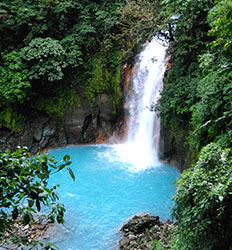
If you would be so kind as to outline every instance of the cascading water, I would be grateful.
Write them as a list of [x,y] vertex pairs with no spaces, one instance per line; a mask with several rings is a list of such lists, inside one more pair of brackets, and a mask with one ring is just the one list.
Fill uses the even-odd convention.
[[116,146],[117,153],[121,160],[129,162],[134,166],[134,170],[140,170],[150,166],[159,165],[158,156],[158,149],[160,130],[160,120],[153,108],[159,97],[164,73],[166,66],[165,56],[166,48],[153,38],[151,42],[147,44],[141,53],[135,66],[135,71],[133,74],[132,86],[129,86],[129,92],[130,92],[126,101],[127,103],[129,113],[128,132],[126,144]]

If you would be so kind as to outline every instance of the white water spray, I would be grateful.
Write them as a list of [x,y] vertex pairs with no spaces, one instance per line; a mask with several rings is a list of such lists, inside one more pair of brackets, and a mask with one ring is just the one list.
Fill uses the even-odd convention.
[[130,93],[126,101],[128,107],[129,115],[128,134],[126,144],[115,145],[116,154],[120,158],[119,161],[128,162],[133,165],[133,169],[136,171],[142,170],[150,166],[159,165],[158,156],[158,150],[160,130],[160,120],[153,108],[160,96],[160,91],[162,88],[162,81],[166,66],[165,56],[166,48],[159,43],[154,38],[151,42],[147,44],[141,53],[135,66],[136,71],[133,76],[132,86],[130,86]]

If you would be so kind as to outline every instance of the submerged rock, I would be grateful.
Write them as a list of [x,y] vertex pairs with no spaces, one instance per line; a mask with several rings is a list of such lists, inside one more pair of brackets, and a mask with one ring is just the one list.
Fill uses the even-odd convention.
[[160,221],[159,217],[151,215],[152,214],[143,213],[133,216],[127,223],[123,225],[120,231],[124,233],[124,237],[119,241],[119,249],[124,250],[146,250],[151,249],[154,245],[154,243],[160,242],[164,249],[170,249],[167,243],[171,233],[171,230],[175,224],[175,223],[169,220],[165,222]]

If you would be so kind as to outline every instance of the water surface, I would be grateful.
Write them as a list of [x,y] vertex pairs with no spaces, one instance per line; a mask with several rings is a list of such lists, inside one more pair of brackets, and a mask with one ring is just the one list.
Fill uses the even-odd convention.
[[159,216],[163,220],[170,218],[169,207],[172,205],[171,198],[175,191],[174,182],[179,176],[177,169],[175,167],[165,164],[152,165],[142,169],[137,169],[130,163],[119,157],[117,153],[118,152],[117,145],[112,146],[108,145],[101,145],[97,146],[71,146],[50,150],[48,154],[53,155],[60,161],[65,154],[70,154],[72,163],[71,167],[76,177],[75,183],[69,175],[67,168],[52,176],[50,185],[58,183],[61,185],[58,191],[60,195],[61,202],[64,204],[67,211],[65,215],[65,224],[61,227],[54,227],[52,230],[53,235],[49,241],[55,244],[62,250],[114,250],[117,246],[117,242],[120,236],[118,230],[132,215],[142,212],[148,212]]

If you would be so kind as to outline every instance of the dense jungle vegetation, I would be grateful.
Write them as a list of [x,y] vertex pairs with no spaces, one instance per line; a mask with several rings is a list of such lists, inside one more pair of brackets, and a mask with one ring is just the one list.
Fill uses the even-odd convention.
[[[0,125],[17,132],[23,125],[28,114],[33,109],[43,111],[56,119],[62,119],[65,106],[69,103],[78,102],[78,92],[73,89],[84,89],[86,98],[92,98],[100,92],[113,89],[117,90],[115,79],[121,62],[118,46],[120,42],[115,35],[119,29],[116,25],[119,15],[118,9],[122,6],[124,1],[58,1],[54,0],[24,1],[19,0],[11,1],[3,0],[0,4],[0,36],[1,60],[0,67],[1,89]],[[108,91],[112,95],[116,94],[112,91]]]
[[178,221],[174,243],[171,248],[184,250],[231,249],[232,210],[230,205],[232,201],[232,159],[231,155],[232,139],[232,9],[232,0],[210,1],[212,0],[191,1],[167,0],[163,2],[163,10],[167,17],[166,22],[173,27],[168,52],[171,57],[171,68],[168,72],[159,106],[160,114],[165,127],[170,130],[174,138],[186,134],[185,146],[189,148],[192,154],[193,162],[192,167],[183,173],[176,184],[177,189],[174,199],[175,204],[172,210],[173,217]]
[[[80,0],[39,0],[33,1],[25,0],[2,0],[0,6],[0,126],[19,132],[31,110],[42,110],[55,119],[62,119],[64,107],[69,103],[78,102],[78,91],[83,91],[86,98],[93,98],[100,93],[105,92],[112,96],[117,107],[120,68],[123,62],[128,61],[132,62],[133,55],[138,52],[141,44],[155,34],[164,40],[168,40],[171,67],[167,73],[158,109],[164,126],[170,131],[174,139],[182,134],[186,136],[185,142],[192,155],[193,161],[192,167],[184,172],[176,184],[177,191],[174,197],[175,205],[172,210],[173,217],[179,222],[171,242],[171,249],[190,250],[230,249],[232,245],[231,239],[232,223],[232,159],[231,155],[232,137],[232,0],[128,0],[102,1]],[[24,197],[13,190],[16,180],[29,182],[19,167],[28,157],[23,151],[12,153],[8,151],[1,155],[1,171],[6,172],[9,180],[5,181],[5,174],[1,174],[1,185],[0,194],[2,207],[12,208],[12,219],[19,216],[14,196],[6,201],[7,189],[12,188],[11,194],[17,194],[19,199]],[[12,220],[8,221],[5,213],[1,209],[0,218],[0,233],[4,235],[5,230],[12,226]],[[28,198],[28,208],[31,213],[35,202],[38,211],[40,200],[30,192]],[[25,225],[33,219],[25,211],[21,211]],[[49,166],[49,160],[45,157],[43,166]],[[45,189],[47,175],[40,173],[41,178],[45,178]],[[18,177],[11,171],[16,167]],[[26,161],[27,167],[34,163]],[[58,208],[61,214],[64,210]]]

